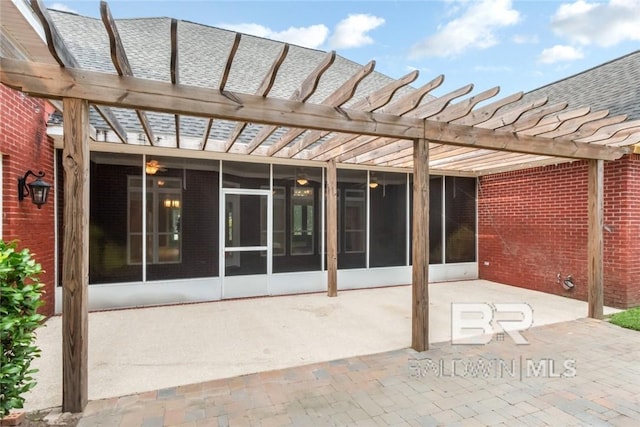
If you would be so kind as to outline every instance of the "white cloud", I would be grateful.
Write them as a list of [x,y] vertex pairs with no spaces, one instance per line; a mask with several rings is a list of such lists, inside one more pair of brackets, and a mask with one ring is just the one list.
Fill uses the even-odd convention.
[[479,0],[481,1],[466,2],[462,3],[461,14],[458,18],[452,20],[439,28],[438,32],[416,44],[411,48],[409,57],[414,59],[431,56],[450,57],[458,55],[469,49],[485,49],[499,43],[495,32],[504,27],[510,26],[519,22],[520,18],[519,12],[512,8],[512,0]]
[[540,41],[537,35],[526,35],[516,34],[518,35],[514,35],[512,39],[514,43],[519,44],[536,44]]
[[606,2],[591,2],[583,0],[578,0],[574,2],[561,5],[553,16],[551,22],[551,27],[556,34],[567,39],[573,43],[584,45],[589,45],[593,44],[605,47],[613,46],[624,41],[640,41],[640,0],[610,0]]
[[341,49],[353,48],[371,44],[373,40],[367,33],[384,24],[385,20],[379,17],[367,14],[350,14],[348,17],[339,22],[336,26],[333,34],[329,42],[330,48]]
[[544,49],[537,59],[537,62],[545,64],[554,64],[552,63],[571,61],[583,58],[583,53],[578,49],[571,46],[561,45],[556,45],[548,49]]
[[307,27],[291,27],[282,31],[275,31],[262,25],[253,23],[227,24],[218,24],[219,27],[234,31],[294,44],[310,48],[318,48],[326,42],[330,30],[323,24],[312,25]]
[[70,7],[62,3],[54,3],[48,7],[51,9],[57,10],[59,11],[68,12],[76,14],[78,14],[78,12]]

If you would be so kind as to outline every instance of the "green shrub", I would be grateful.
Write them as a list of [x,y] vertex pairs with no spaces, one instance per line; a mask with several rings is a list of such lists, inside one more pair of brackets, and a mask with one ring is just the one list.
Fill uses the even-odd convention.
[[612,323],[622,327],[635,330],[640,331],[640,307],[636,307],[622,312],[617,313],[611,316],[610,321]]
[[22,408],[24,403],[24,394],[36,385],[33,375],[37,370],[30,368],[32,360],[40,355],[40,350],[34,345],[35,331],[44,320],[44,316],[37,313],[37,309],[44,303],[41,298],[43,285],[39,281],[38,277],[42,271],[41,266],[32,257],[28,249],[18,251],[16,242],[6,243],[0,240],[0,417],[7,415],[11,409]]

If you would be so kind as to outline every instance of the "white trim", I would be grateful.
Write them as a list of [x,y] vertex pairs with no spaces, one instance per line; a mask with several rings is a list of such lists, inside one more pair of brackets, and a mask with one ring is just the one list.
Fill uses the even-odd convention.
[[[321,209],[320,213],[321,221],[321,227],[320,234],[319,238],[321,239],[321,254],[320,252],[321,260],[321,271],[325,271],[325,253],[326,249],[325,245],[326,243],[325,226],[326,228],[325,219],[326,216],[325,211],[325,199],[326,195],[325,180],[325,168],[322,168],[321,183]],[[326,288],[326,282],[325,285]]]
[[144,153],[142,156],[142,175],[142,207],[141,211],[142,217],[142,282],[145,283],[147,282],[147,217],[146,211],[147,209],[147,184],[146,161],[146,156]]
[[229,187],[227,188],[222,188],[221,190],[224,194],[241,195],[247,195],[268,196],[271,194],[269,189],[256,189],[234,188]]
[[411,191],[410,182],[410,175],[408,172],[406,175],[406,243],[405,247],[406,255],[406,260],[405,265],[409,266],[411,263],[410,251],[411,245],[411,238],[412,238],[410,230],[412,218],[410,210],[411,207],[410,202]]
[[[97,284],[89,285],[88,300],[89,310],[96,310],[153,306],[170,304],[215,301],[221,299],[221,283],[218,277],[209,278],[151,281],[146,283],[134,282],[107,284]],[[60,286],[55,289],[55,313],[59,315],[62,311],[62,296],[63,290]]]
[[[53,149],[53,189],[54,189],[53,193],[54,197],[53,201],[54,207],[54,288],[59,287],[59,226],[58,215],[59,211],[58,196],[58,161],[59,152],[57,149]],[[1,167],[1,161],[0,163],[0,169]],[[1,238],[1,231],[0,236]],[[54,297],[55,299],[55,292]]]
[[[267,291],[269,291],[270,280],[269,280],[273,271],[273,164],[270,164],[270,171],[269,188],[267,196],[267,270]],[[285,241],[286,239],[286,223],[285,225]],[[285,202],[286,200],[286,193],[285,195]],[[285,206],[286,208],[286,201]]]
[[[222,300],[222,277],[208,277],[204,278],[150,281],[146,283],[135,282],[89,285],[89,310],[95,310],[136,307],[195,302],[213,301]],[[224,298],[229,298],[272,295],[282,295],[326,291],[326,271],[308,271],[304,272],[275,273],[271,277],[272,287],[269,293],[265,294],[262,284],[266,275],[232,276],[236,284],[248,286],[247,293],[227,294]],[[411,284],[412,266],[398,266],[366,269],[352,269],[338,270],[338,279],[341,289],[359,289]],[[448,281],[478,279],[478,262],[454,264],[433,264],[429,266],[429,283]],[[59,314],[62,310],[62,287],[55,287],[55,312]]]
[[223,191],[223,162],[219,162],[219,196],[218,205],[219,227],[218,259],[219,264],[218,277],[220,278],[221,288],[221,293],[223,293],[225,285],[224,281],[225,261],[224,248],[225,244],[224,240],[225,236],[226,206],[224,205],[225,201],[225,197]]
[[306,271],[302,272],[275,273],[271,277],[272,288],[271,286],[270,295],[285,295],[315,292],[323,292],[327,290],[326,272],[320,271]]
[[370,183],[371,171],[367,170],[366,188],[365,203],[365,268],[369,269],[370,265],[370,194],[371,190]]
[[441,229],[441,238],[442,256],[440,264],[445,265],[446,263],[446,220],[447,216],[446,207],[446,177],[443,176],[441,179],[442,180],[441,193],[441,215],[440,219]]
[[266,246],[244,246],[240,247],[225,247],[224,250],[226,252],[243,252],[262,251],[267,251],[268,253],[268,247]]

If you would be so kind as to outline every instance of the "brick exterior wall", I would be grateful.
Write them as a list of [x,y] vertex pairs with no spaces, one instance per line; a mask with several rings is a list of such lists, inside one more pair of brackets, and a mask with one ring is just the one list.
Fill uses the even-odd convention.
[[2,195],[3,199],[2,218],[3,223],[2,238],[6,241],[19,240],[19,248],[29,248],[45,271],[41,277],[42,282],[46,284],[45,305],[41,311],[46,315],[52,315],[54,311],[54,279],[55,275],[54,260],[55,243],[54,234],[54,193],[52,188],[47,202],[40,210],[28,199],[18,202],[17,193],[17,178],[23,176],[30,168],[35,174],[41,170],[45,172],[44,180],[50,184],[54,185],[53,160],[53,142],[46,134],[46,125],[48,116],[52,111],[50,104],[38,99],[26,96],[0,84],[0,153],[2,153]]
[[[482,177],[479,181],[478,202],[478,223],[479,270],[480,278],[584,300],[587,298],[587,162],[574,162]],[[640,305],[640,190],[640,155],[635,154],[614,162],[605,162],[604,304],[624,308]],[[576,285],[573,291],[566,291],[557,281],[558,272],[564,277],[572,275]]]

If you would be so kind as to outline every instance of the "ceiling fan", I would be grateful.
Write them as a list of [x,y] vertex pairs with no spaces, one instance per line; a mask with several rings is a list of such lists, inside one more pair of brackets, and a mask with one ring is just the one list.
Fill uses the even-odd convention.
[[146,174],[150,175],[154,175],[158,172],[165,172],[167,169],[161,164],[156,160],[150,160],[146,162],[145,170]]

